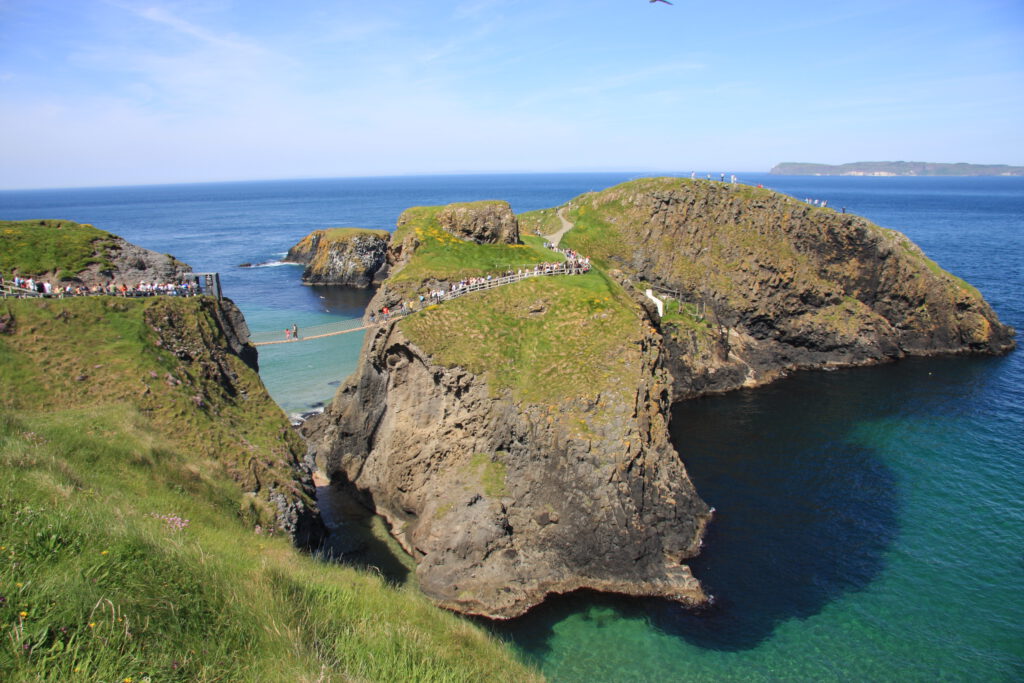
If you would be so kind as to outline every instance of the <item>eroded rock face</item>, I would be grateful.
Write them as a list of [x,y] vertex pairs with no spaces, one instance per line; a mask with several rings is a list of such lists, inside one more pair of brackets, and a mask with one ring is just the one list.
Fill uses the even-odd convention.
[[483,244],[517,244],[519,240],[518,221],[507,201],[483,201],[463,204],[452,204],[447,206],[438,213],[438,221],[443,229],[460,238]]
[[627,184],[575,200],[605,223],[606,259],[633,277],[679,293],[704,318],[664,325],[677,400],[701,394],[763,384],[796,369],[872,364],[911,355],[950,353],[1001,353],[1014,348],[1014,330],[1003,325],[975,289],[934,265],[905,235],[876,226],[861,217],[818,208],[774,192],[720,183],[659,180]]
[[387,232],[356,229],[315,230],[288,251],[285,261],[307,264],[302,276],[303,283],[342,285],[365,289],[382,280],[387,275],[387,256],[389,237]]
[[[463,613],[505,618],[520,615],[549,595],[585,588],[635,595],[665,597],[693,605],[703,603],[707,597],[682,561],[696,554],[711,512],[695,491],[668,437],[669,378],[660,365],[659,336],[650,330],[638,351],[640,379],[630,401],[583,400],[559,406],[517,403],[507,391],[494,392],[482,378],[457,367],[440,367],[393,324],[368,333],[359,369],[339,391],[330,409],[304,426],[312,451],[333,479],[351,482],[369,505],[388,520],[397,539],[416,560],[420,588],[439,605]],[[584,437],[561,417],[565,414],[583,415],[591,427]]]

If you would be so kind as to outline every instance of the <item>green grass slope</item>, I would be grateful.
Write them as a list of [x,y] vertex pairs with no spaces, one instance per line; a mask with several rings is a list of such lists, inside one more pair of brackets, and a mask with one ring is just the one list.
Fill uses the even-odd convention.
[[392,244],[400,244],[412,239],[416,242],[415,257],[389,278],[392,285],[423,282],[432,279],[449,281],[496,273],[501,271],[561,260],[559,256],[543,247],[543,239],[533,236],[525,236],[521,245],[483,244],[461,239],[444,230],[437,220],[437,214],[446,207],[440,206],[412,208],[403,213],[403,222],[392,235]]
[[598,394],[625,399],[637,386],[627,378],[636,368],[630,361],[643,335],[639,314],[620,287],[601,272],[593,271],[585,275],[539,277],[469,295],[431,307],[398,323],[402,332],[444,366],[460,366],[486,377],[492,390],[510,389],[519,401],[552,405],[566,399],[596,400]]
[[[492,391],[511,390],[514,399],[528,403],[555,405],[566,401],[595,402],[599,396],[623,398],[635,392],[640,343],[645,333],[640,312],[619,284],[605,274],[596,270],[584,275],[538,277],[463,296],[414,314],[399,323],[401,331],[442,366],[461,366],[486,378]],[[406,263],[392,274],[385,286],[410,293],[421,290],[428,280],[453,281],[466,277],[563,260],[563,255],[545,248],[543,237],[522,235],[523,245],[479,244],[454,237],[439,226],[434,217],[445,207],[420,207],[408,210],[392,242],[414,242],[416,246]]]
[[[208,300],[95,298],[57,301],[15,300],[0,303],[0,538],[0,679],[7,681],[162,681],[441,680],[536,679],[498,642],[470,623],[436,609],[411,589],[396,588],[375,575],[317,561],[293,549],[288,539],[260,528],[274,513],[244,490],[288,487],[292,460],[303,448],[262,388],[258,377],[234,356],[200,355],[219,343]],[[174,334],[156,332],[173,324]]]
[[6,276],[17,274],[26,277],[54,273],[61,279],[72,277],[92,264],[97,264],[103,269],[113,268],[103,255],[106,249],[114,245],[115,236],[90,225],[58,220],[36,220],[32,221],[0,221],[0,272]]

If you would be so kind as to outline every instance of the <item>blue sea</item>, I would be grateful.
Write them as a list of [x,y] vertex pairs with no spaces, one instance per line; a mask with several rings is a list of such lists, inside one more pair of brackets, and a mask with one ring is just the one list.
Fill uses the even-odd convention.
[[[879,367],[799,374],[767,387],[688,402],[673,411],[672,436],[700,493],[718,512],[693,570],[717,600],[706,612],[690,613],[671,603],[583,593],[554,598],[521,619],[489,626],[554,681],[783,680],[1024,681],[1024,356],[1017,352],[1001,357],[950,357],[911,359]],[[253,331],[303,327],[360,315],[369,293],[299,284],[300,267],[279,264],[284,252],[312,229],[339,226],[391,229],[402,210],[410,206],[506,198],[517,212],[558,205],[585,191],[599,190],[643,173],[399,177],[0,192],[0,219],[62,218],[93,224],[148,248],[172,254],[200,271],[220,271],[226,294],[240,305]],[[943,267],[978,287],[1005,323],[1024,330],[1024,178],[899,178],[809,177],[738,174],[742,183],[759,184],[802,198],[816,198],[906,233]],[[261,376],[285,412],[300,413],[330,399],[337,384],[354,369],[362,339],[356,334],[260,349]],[[243,261],[267,265],[241,269]]]

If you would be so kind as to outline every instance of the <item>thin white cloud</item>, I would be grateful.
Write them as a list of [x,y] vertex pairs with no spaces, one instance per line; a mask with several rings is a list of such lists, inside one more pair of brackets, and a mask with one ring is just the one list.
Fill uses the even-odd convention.
[[111,2],[111,4],[145,20],[171,29],[175,32],[195,39],[203,43],[217,47],[243,51],[264,52],[263,48],[257,44],[243,39],[233,33],[222,34],[184,19],[174,14],[166,8],[156,5],[141,7],[119,2]]

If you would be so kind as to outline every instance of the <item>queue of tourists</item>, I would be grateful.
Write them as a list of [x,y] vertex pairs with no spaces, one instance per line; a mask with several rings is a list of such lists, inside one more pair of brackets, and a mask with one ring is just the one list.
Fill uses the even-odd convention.
[[133,285],[111,282],[89,286],[80,283],[74,284],[54,285],[50,281],[31,277],[25,278],[15,275],[8,281],[0,273],[0,291],[4,297],[10,296],[19,297],[37,296],[61,298],[79,296],[102,295],[132,297],[161,295],[168,296],[193,296],[203,293],[196,281],[169,283],[162,283],[142,281]]
[[565,261],[539,263],[514,270],[508,269],[502,273],[470,277],[451,283],[444,287],[430,290],[425,294],[421,294],[414,300],[401,302],[398,308],[384,307],[369,313],[368,319],[370,323],[384,322],[394,317],[400,317],[419,310],[426,306],[439,303],[472,292],[507,284],[531,277],[570,274],[584,274],[591,269],[590,259],[571,249],[561,249],[547,241],[544,246],[565,256]]

